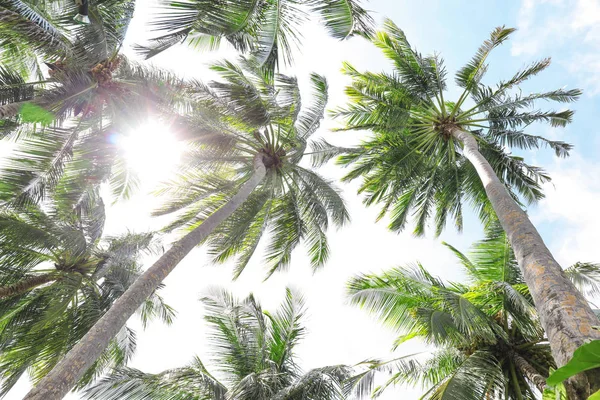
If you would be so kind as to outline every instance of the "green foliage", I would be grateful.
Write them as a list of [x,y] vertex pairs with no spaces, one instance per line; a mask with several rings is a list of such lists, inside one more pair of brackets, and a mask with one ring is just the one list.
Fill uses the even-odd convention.
[[43,125],[50,125],[54,119],[54,115],[43,108],[32,103],[26,102],[28,103],[24,103],[19,112],[22,122],[27,123],[40,123]]
[[[66,187],[75,192],[86,182],[98,184],[109,181],[116,199],[127,198],[135,189],[137,180],[125,161],[115,141],[115,135],[125,135],[153,111],[155,115],[181,106],[186,83],[166,72],[132,63],[118,53],[133,13],[134,1],[112,1],[92,2],[89,13],[92,23],[88,25],[77,25],[72,18],[77,12],[77,5],[71,1],[61,5],[25,0],[0,0],[0,61],[3,65],[0,71],[0,99],[1,137],[18,131],[17,151],[1,163],[6,184],[0,185],[0,201],[10,206],[38,203],[51,194]],[[27,82],[32,75],[38,82]],[[40,123],[45,127],[39,130]]]
[[[444,97],[447,88],[445,62],[437,55],[423,55],[412,48],[403,31],[387,19],[383,28],[371,40],[393,64],[393,73],[360,72],[350,65],[345,63],[343,71],[353,81],[346,91],[350,101],[347,106],[333,110],[333,116],[344,120],[346,126],[341,130],[370,130],[373,135],[356,148],[341,149],[322,143],[314,158],[315,164],[321,164],[332,158],[337,158],[337,163],[350,168],[344,180],[363,179],[359,190],[366,205],[381,204],[379,218],[388,217],[390,230],[401,231],[412,221],[415,235],[423,235],[429,223],[434,226],[436,235],[440,234],[448,221],[452,221],[458,231],[463,229],[463,205],[471,204],[486,225],[493,216],[493,211],[476,171],[463,155],[461,143],[452,134],[458,130],[468,131],[476,138],[480,151],[517,202],[532,203],[542,198],[541,185],[551,179],[541,168],[530,165],[510,153],[511,149],[535,149],[548,146],[560,157],[568,156],[571,145],[524,132],[533,122],[548,123],[552,126],[563,126],[570,122],[573,114],[572,110],[542,111],[533,108],[541,100],[563,103],[574,102],[581,94],[581,90],[560,90],[524,95],[517,89],[519,84],[539,73],[549,65],[549,59],[534,63],[494,87],[484,86],[482,80],[488,68],[486,61],[491,51],[506,41],[514,30],[501,27],[495,29],[469,62],[456,73],[456,84],[464,90],[456,101],[447,101]],[[469,109],[462,109],[469,96],[475,105]]]
[[[566,389],[562,383],[555,386],[547,386],[544,391],[542,395],[542,400],[567,400]],[[550,372],[552,373],[555,369],[551,369]]]
[[319,16],[328,32],[333,38],[344,39],[356,34],[371,35],[373,20],[358,0],[310,0],[303,2],[295,0],[235,0],[192,0],[188,1],[163,1],[161,12],[150,25],[157,31],[161,31],[160,35],[150,41],[149,46],[138,46],[138,50],[144,55],[149,58],[184,40],[192,48],[212,50],[218,48],[223,38],[239,51],[245,53],[250,53],[255,62],[267,69],[270,75],[281,60],[288,65],[292,62],[292,48],[299,45],[300,25],[312,14]]
[[215,229],[207,239],[208,250],[216,263],[236,258],[234,276],[241,274],[264,236],[268,236],[265,260],[269,276],[276,271],[287,268],[292,252],[302,241],[306,244],[313,269],[319,268],[328,260],[329,250],[325,233],[331,224],[342,226],[349,218],[344,202],[333,183],[300,165],[313,134],[317,131],[327,103],[327,83],[323,76],[311,74],[313,97],[302,99],[296,78],[276,74],[272,80],[271,75],[251,61],[243,60],[240,66],[224,60],[212,67],[222,78],[208,86],[197,83],[195,94],[198,104],[180,120],[179,130],[186,132],[189,143],[176,177],[167,183],[158,193],[168,196],[155,215],[176,214],[176,219],[164,229],[169,231],[181,228],[188,230],[195,228],[232,197],[252,174],[257,157],[261,158],[267,167],[266,177],[238,210]]
[[88,25],[77,25],[72,18],[77,12],[77,5],[73,2],[61,4],[60,6],[53,2],[45,3],[28,0],[3,0],[0,4],[0,34],[1,40],[0,61],[3,65],[12,67],[23,75],[42,78],[42,63],[70,60],[70,62],[92,66],[114,55],[122,42],[128,25],[133,13],[134,1],[115,2],[115,1],[91,2],[89,12],[92,23]]
[[218,381],[198,357],[188,366],[152,374],[129,368],[120,368],[85,391],[85,398],[101,400],[138,400],[150,398],[157,400],[223,400],[227,399],[254,400],[340,400],[346,398],[343,392],[343,383],[351,375],[351,368],[341,365],[327,366],[304,372],[298,366],[294,351],[306,331],[301,323],[305,312],[302,296],[288,289],[283,303],[274,314],[264,311],[252,295],[240,301],[224,290],[213,290],[211,294],[202,299],[207,311],[205,317],[212,330],[209,338],[214,350],[211,358],[212,368],[224,378]]
[[[387,371],[391,376],[385,385],[374,389],[374,394],[379,394],[392,384],[422,385],[426,390],[423,399],[457,398],[474,400],[483,398],[536,399],[532,386],[541,392],[545,389],[538,384],[556,367],[538,318],[529,290],[524,281],[505,233],[497,221],[487,226],[485,239],[474,244],[468,256],[446,244],[461,264],[468,279],[467,283],[445,282],[433,276],[420,264],[397,268],[378,274],[359,275],[347,283],[350,301],[374,314],[386,325],[399,333],[395,346],[416,338],[436,347],[428,358],[410,356],[388,362],[377,360],[365,363],[369,371],[353,378],[352,384],[366,393],[372,389],[374,372]],[[594,287],[599,281],[591,278],[584,287]],[[591,267],[587,276],[594,276],[592,272]],[[553,394],[561,392],[559,387]]]
[[556,385],[575,375],[590,369],[599,368],[600,366],[600,340],[594,340],[581,346],[575,351],[571,360],[566,364],[552,373],[548,378],[547,381],[549,385]]
[[[141,273],[140,256],[158,251],[153,235],[129,233],[118,237],[107,237],[102,235],[105,219],[103,202],[94,191],[88,191],[75,206],[66,198],[54,198],[42,207],[30,205],[17,211],[3,210],[0,214],[0,289],[12,287],[18,288],[0,298],[0,376],[2,380],[0,396],[4,396],[26,371],[34,383],[42,379],[103,315]],[[85,386],[109,369],[125,365],[135,351],[136,335],[130,328],[124,327],[78,383],[79,387]],[[175,313],[157,294],[153,295],[140,310],[143,325],[157,316],[170,324]],[[50,277],[46,281],[18,289],[19,285],[40,276]]]

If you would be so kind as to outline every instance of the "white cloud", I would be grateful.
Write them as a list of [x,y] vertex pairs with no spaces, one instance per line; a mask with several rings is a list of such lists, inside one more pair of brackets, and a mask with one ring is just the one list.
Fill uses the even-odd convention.
[[600,214],[597,210],[600,203],[600,182],[597,178],[600,174],[600,163],[583,160],[575,154],[569,159],[557,159],[552,167],[547,169],[553,179],[552,184],[547,184],[545,188],[546,197],[532,213],[532,218],[536,225],[546,223],[550,226],[544,239],[562,266],[567,267],[578,261],[587,261],[596,262],[600,261],[600,249],[598,245],[598,228],[600,224]]
[[[574,74],[579,78],[580,84],[584,89],[588,95],[595,95],[600,94],[600,53],[580,53],[574,56],[571,63],[570,61],[567,65],[568,71]],[[600,34],[599,39],[598,43],[600,43]]]
[[537,56],[555,53],[565,54],[566,69],[575,75],[581,85],[590,96],[600,93],[600,56],[597,55],[600,48],[600,0],[577,0],[573,1],[553,0],[522,0],[517,21],[518,30],[510,52],[515,56]]

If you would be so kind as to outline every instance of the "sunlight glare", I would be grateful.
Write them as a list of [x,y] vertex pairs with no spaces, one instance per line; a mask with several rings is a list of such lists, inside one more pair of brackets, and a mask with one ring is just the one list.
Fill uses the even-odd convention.
[[183,148],[183,143],[177,141],[167,125],[158,121],[150,121],[131,131],[127,136],[121,138],[119,145],[124,149],[127,162],[129,167],[133,169],[142,181],[148,184],[155,184],[162,180],[166,179],[173,171],[180,159]]

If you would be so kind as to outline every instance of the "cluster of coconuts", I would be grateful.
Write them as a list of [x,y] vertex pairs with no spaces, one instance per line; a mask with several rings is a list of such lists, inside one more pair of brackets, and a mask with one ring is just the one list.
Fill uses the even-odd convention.
[[91,73],[98,83],[99,87],[107,87],[111,86],[112,78],[112,74],[118,67],[121,61],[119,57],[99,63],[91,69]]
[[96,92],[93,98],[75,107],[74,112],[77,115],[82,112],[84,117],[93,114],[102,109],[104,104],[108,99],[108,97],[112,94],[107,91],[109,90],[113,92],[119,89],[119,86],[113,83],[112,78],[112,74],[118,67],[122,60],[118,57],[112,60],[106,60],[95,65],[90,71],[91,74],[96,81],[98,85]]

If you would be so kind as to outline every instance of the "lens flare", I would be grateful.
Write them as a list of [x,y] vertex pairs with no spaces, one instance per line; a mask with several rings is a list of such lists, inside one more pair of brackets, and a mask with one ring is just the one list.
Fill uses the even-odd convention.
[[183,148],[183,144],[177,141],[166,124],[156,121],[150,121],[123,136],[119,138],[119,145],[124,151],[128,167],[132,169],[139,177],[143,182],[152,184],[166,179],[174,170],[180,159]]

